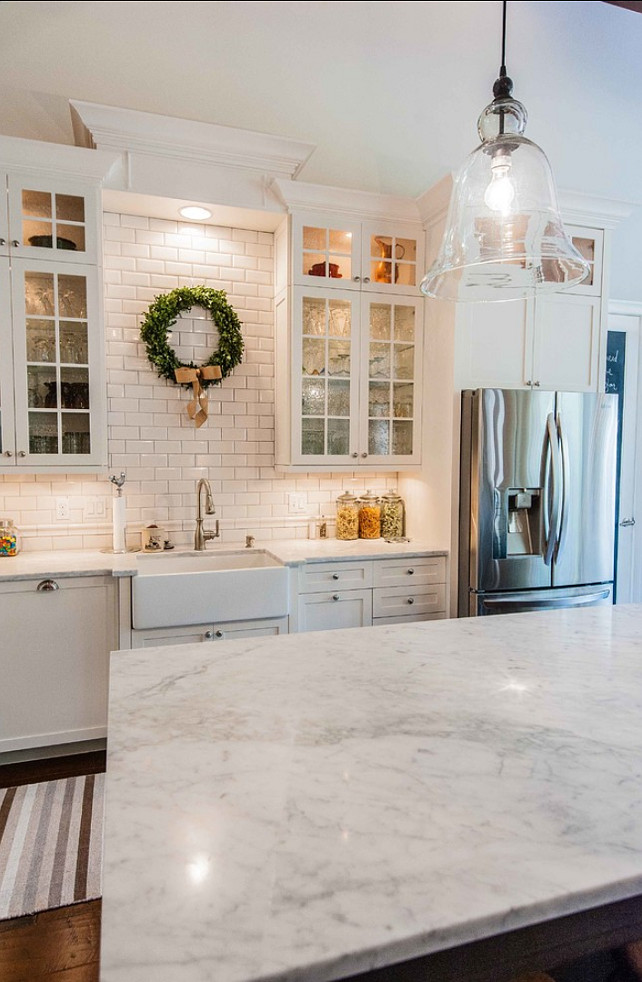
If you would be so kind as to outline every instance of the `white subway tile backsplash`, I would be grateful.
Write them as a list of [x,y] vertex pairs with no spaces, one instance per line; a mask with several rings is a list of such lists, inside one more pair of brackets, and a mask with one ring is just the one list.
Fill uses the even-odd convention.
[[[274,465],[274,387],[273,234],[109,213],[104,216],[105,234],[104,278],[110,474],[125,469],[129,548],[140,545],[139,527],[154,521],[166,523],[176,544],[189,545],[193,537],[195,482],[204,475],[212,484],[223,541],[242,542],[247,531],[264,540],[307,536],[307,514],[331,514],[335,497],[345,488],[392,487],[396,482],[393,475],[289,475],[276,472]],[[181,286],[201,284],[226,291],[242,323],[246,349],[244,361],[222,385],[209,390],[209,421],[197,430],[185,411],[192,392],[157,377],[138,335],[143,314],[158,294]],[[0,479],[0,504],[24,531],[24,549],[110,548],[112,487],[103,475],[45,475],[8,475]],[[206,330],[210,314],[194,310],[173,331],[173,348],[199,363],[206,360],[216,342],[215,332]],[[287,494],[293,490],[306,492],[306,517],[289,515]],[[55,520],[55,498],[64,495],[70,498],[70,520],[61,522]]]

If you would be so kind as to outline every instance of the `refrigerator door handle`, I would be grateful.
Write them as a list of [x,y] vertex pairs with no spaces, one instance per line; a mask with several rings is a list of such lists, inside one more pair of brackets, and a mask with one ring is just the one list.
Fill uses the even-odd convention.
[[568,453],[568,448],[563,429],[561,412],[557,414],[557,428],[559,436],[559,442],[561,462],[561,472],[562,476],[561,485],[561,503],[560,522],[557,546],[555,550],[554,561],[556,561],[562,556],[566,542],[568,525],[569,490],[568,486],[570,471]]
[[558,529],[560,517],[560,460],[557,429],[553,413],[549,413],[547,417],[546,429],[547,447],[545,451],[545,458],[550,452],[550,469],[547,465],[549,461],[545,460],[544,499],[544,518],[546,538],[543,551],[543,559],[547,567],[551,565],[557,543]]
[[507,597],[495,600],[490,598],[484,598],[484,606],[492,612],[514,613],[553,609],[595,605],[610,596],[610,589],[605,589],[593,593],[564,598],[560,597],[548,600],[528,600],[523,597],[514,599]]

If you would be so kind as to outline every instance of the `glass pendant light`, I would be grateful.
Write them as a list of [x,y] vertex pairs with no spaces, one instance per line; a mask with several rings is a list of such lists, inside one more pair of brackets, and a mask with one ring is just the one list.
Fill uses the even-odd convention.
[[420,289],[426,296],[457,301],[501,301],[524,298],[542,291],[558,291],[580,283],[589,274],[589,265],[573,245],[563,229],[551,167],[544,152],[523,135],[527,119],[526,107],[512,97],[513,82],[507,75],[505,66],[506,4],[503,0],[502,64],[493,88],[494,99],[482,112],[478,121],[478,133],[482,142],[466,159],[455,177],[444,236],[438,256],[420,284]]

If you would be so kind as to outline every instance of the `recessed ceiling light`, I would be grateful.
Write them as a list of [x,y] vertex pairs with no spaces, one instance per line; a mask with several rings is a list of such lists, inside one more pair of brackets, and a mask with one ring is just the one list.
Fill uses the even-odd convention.
[[179,209],[179,214],[185,218],[192,220],[205,220],[212,217],[212,212],[205,208],[200,206],[186,206]]

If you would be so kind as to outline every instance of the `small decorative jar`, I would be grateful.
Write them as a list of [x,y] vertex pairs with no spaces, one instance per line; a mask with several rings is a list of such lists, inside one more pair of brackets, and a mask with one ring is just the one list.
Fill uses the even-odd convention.
[[405,533],[405,509],[404,502],[396,490],[392,489],[381,496],[381,536],[386,539],[395,539],[402,538]]
[[381,516],[380,497],[374,492],[369,490],[360,498],[359,521],[359,537],[365,539],[375,539],[380,537],[380,526]]
[[359,508],[357,498],[348,491],[338,497],[337,502],[336,525],[336,538],[342,540],[353,540],[359,538]]
[[18,530],[11,519],[0,518],[0,557],[17,555],[20,549],[20,538]]

